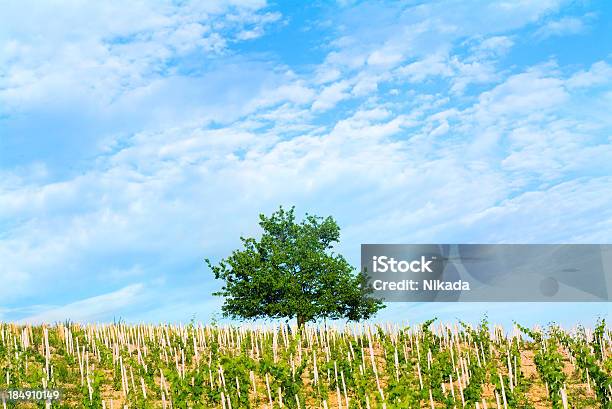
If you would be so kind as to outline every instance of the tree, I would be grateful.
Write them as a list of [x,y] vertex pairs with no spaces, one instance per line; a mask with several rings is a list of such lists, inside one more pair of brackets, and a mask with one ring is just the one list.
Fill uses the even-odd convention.
[[269,217],[261,214],[259,224],[264,231],[260,239],[241,237],[243,249],[233,251],[230,256],[220,261],[218,265],[212,265],[209,259],[205,260],[217,279],[225,280],[221,290],[212,294],[225,297],[222,309],[224,316],[243,319],[272,318],[297,319],[298,326],[302,327],[305,323],[319,318],[359,320],[368,318],[384,307],[382,302],[370,296],[372,290],[367,284],[367,278],[363,272],[355,274],[354,270],[342,255],[333,253],[333,245],[339,241],[340,228],[332,216],[324,218],[307,214],[300,223],[296,223],[294,209],[286,210],[281,207]]

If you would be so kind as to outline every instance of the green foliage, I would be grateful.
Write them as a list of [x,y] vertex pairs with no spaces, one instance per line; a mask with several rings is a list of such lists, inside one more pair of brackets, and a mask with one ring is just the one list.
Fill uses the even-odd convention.
[[222,290],[214,294],[224,297],[223,312],[225,316],[244,319],[267,318],[297,319],[299,325],[320,318],[359,320],[369,318],[383,307],[383,303],[370,296],[372,290],[366,285],[367,279],[363,273],[356,274],[344,257],[333,252],[334,245],[340,239],[340,228],[332,217],[325,218],[308,215],[299,224],[295,219],[294,208],[287,210],[281,208],[269,217],[261,214],[259,224],[264,232],[260,239],[241,237],[244,249],[233,251],[230,256],[213,266],[209,259],[205,260],[217,279],[225,281]]
[[[562,408],[561,390],[565,383],[567,377],[563,370],[563,356],[559,351],[559,345],[556,337],[545,338],[541,333],[519,326],[522,331],[533,339],[537,344],[538,350],[534,358],[535,365],[540,376],[548,387],[550,400],[554,409]],[[551,330],[553,334],[558,330],[554,326]]]
[[561,331],[555,331],[554,336],[562,344],[568,348],[576,360],[577,366],[581,369],[583,377],[583,381],[587,381],[587,375],[593,385],[602,408],[608,409],[612,409],[612,384],[611,367],[607,366],[610,361],[610,357],[604,362],[602,353],[603,347],[603,341],[605,334],[605,320],[599,320],[594,332],[592,341],[588,342],[587,337],[583,328],[582,332],[573,337]]
[[[114,399],[114,407],[162,408],[162,392],[168,407],[183,408],[216,408],[229,408],[282,407],[292,408],[318,407],[336,408],[339,394],[344,408],[369,408],[407,409],[428,407],[445,408],[473,408],[485,398],[489,408],[496,407],[492,391],[504,396],[508,408],[562,407],[559,390],[567,391],[569,408],[610,408],[610,337],[600,321],[592,332],[584,329],[570,333],[553,326],[546,331],[535,331],[521,327],[529,339],[508,336],[496,328],[492,335],[485,319],[478,327],[433,325],[434,319],[420,325],[409,327],[357,324],[342,329],[310,326],[298,331],[284,327],[272,329],[225,326],[200,326],[195,323],[173,326],[81,326],[69,322],[70,327],[48,327],[51,375],[48,380],[44,369],[46,364],[43,328],[0,324],[0,369],[0,388],[58,388],[64,391],[64,400],[52,403],[51,408],[98,408]],[[45,402],[16,403],[7,401],[7,408],[45,408]],[[533,364],[537,367],[537,375],[526,377],[521,368]],[[549,386],[550,396],[542,394],[545,382]],[[507,367],[508,356],[514,365],[511,372]],[[85,356],[89,369],[82,365]]]

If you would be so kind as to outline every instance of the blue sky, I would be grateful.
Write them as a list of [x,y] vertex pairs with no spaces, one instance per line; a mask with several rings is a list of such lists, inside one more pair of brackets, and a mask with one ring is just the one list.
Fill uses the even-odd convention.
[[[0,320],[57,320],[104,321],[119,317],[132,321],[210,320],[221,302],[209,295],[217,286],[202,259],[220,259],[239,245],[239,235],[258,234],[257,214],[296,204],[296,211],[335,216],[343,229],[340,250],[356,266],[360,243],[612,243],[612,5],[605,1],[425,2],[305,2],[310,4],[240,0],[200,2],[56,2],[20,2],[4,3],[0,21]],[[430,317],[478,319],[486,312],[494,321],[592,323],[596,317],[610,315],[609,303],[586,304],[393,304],[379,318],[419,321]]]

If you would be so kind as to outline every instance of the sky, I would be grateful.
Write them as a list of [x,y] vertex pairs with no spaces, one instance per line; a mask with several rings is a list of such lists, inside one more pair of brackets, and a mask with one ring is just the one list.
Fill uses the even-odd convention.
[[[219,260],[240,246],[240,235],[259,235],[258,215],[295,204],[297,214],[333,215],[343,230],[337,251],[358,267],[360,243],[612,243],[612,3],[605,1],[508,1],[358,2],[354,1],[268,2],[262,0],[90,2],[56,0],[45,2],[25,1],[3,2],[0,27],[0,320],[27,322],[75,320],[80,321],[178,322],[219,320],[220,299],[210,293],[219,288],[203,259]],[[495,322],[586,324],[611,314],[610,304],[394,303],[380,313],[377,319],[414,322],[429,318],[477,320],[485,314]]]

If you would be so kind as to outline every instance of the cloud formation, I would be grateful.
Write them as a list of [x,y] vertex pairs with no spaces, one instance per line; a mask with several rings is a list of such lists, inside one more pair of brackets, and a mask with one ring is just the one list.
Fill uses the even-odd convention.
[[[524,62],[520,56],[538,46],[528,40],[555,21],[574,18],[564,14],[564,2],[453,4],[378,7],[369,3],[341,6],[331,14],[316,15],[308,33],[314,40],[329,40],[320,57],[305,64],[289,63],[300,50],[287,50],[278,36],[300,22],[292,13],[255,1],[162,6],[136,3],[124,7],[114,3],[73,7],[56,4],[57,20],[43,25],[45,9],[26,16],[27,5],[13,6],[0,24],[0,132],[7,136],[0,143],[0,282],[5,318],[50,321],[67,315],[80,320],[102,320],[129,313],[128,319],[188,319],[192,312],[205,319],[216,302],[208,295],[215,286],[201,259],[219,259],[238,245],[240,234],[257,234],[257,214],[274,210],[280,204],[297,206],[297,211],[336,216],[343,229],[341,251],[356,263],[360,242],[609,242],[612,219],[610,120],[609,108],[612,97],[609,54],[603,50],[595,59],[561,62],[552,54]],[[26,307],[34,305],[54,305],[32,315]]]

